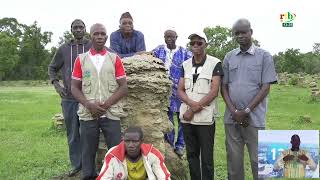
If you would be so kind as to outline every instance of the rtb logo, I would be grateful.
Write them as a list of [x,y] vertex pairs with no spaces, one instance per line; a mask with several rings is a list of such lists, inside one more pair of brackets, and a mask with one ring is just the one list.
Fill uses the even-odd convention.
[[296,16],[296,14],[295,13],[285,12],[287,13],[280,14],[280,20],[282,23],[282,27],[293,27],[293,21],[295,20]]

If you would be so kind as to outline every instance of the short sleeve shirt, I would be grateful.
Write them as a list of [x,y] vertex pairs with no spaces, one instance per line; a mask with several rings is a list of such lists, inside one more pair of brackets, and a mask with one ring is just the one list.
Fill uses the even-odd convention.
[[[100,52],[96,52],[95,50],[91,48],[89,51],[92,61],[96,61],[93,63],[97,69],[98,73],[100,68],[101,68],[102,62],[98,62],[105,59],[104,57],[109,53],[106,49]],[[115,67],[115,75],[116,79],[118,79],[125,78],[126,76],[123,64],[122,65],[122,61],[119,56],[116,56]],[[81,81],[82,79],[82,75],[81,62],[79,56],[76,59],[74,66],[74,69],[72,75],[72,79],[79,80]]]
[[[232,51],[228,53],[225,57],[223,64],[224,77],[222,83],[228,85],[229,95],[231,99],[236,108],[240,110],[245,109],[258,93],[260,90],[262,85],[267,83],[271,84],[277,82],[277,77],[274,65],[273,59],[270,53],[254,45],[252,45],[246,52],[242,52],[239,48]],[[265,127],[265,118],[267,107],[267,97],[249,114],[250,120],[249,124],[255,127]],[[224,119],[226,124],[233,124],[234,122],[231,117],[231,113],[227,107],[226,108]]]

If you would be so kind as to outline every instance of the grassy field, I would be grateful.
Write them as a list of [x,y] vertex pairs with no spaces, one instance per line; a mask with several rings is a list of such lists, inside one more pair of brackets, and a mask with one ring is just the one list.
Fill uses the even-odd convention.
[[[52,128],[52,117],[55,113],[60,112],[60,99],[52,87],[45,86],[41,87],[0,87],[0,140],[1,144],[0,153],[0,179],[19,179],[17,180],[49,179],[66,171],[69,167],[66,138],[65,133]],[[310,102],[310,90],[305,88],[289,87],[274,85],[271,90],[267,118],[267,129],[320,129],[320,103]],[[226,179],[227,175],[225,146],[224,141],[225,136],[222,117],[217,123],[216,131],[215,150],[215,173],[218,180]],[[246,179],[252,179],[250,165],[247,154],[245,158],[246,174]],[[307,115],[311,117],[312,123],[300,123],[298,117],[302,115]],[[222,115],[224,110],[224,105],[220,97],[220,111]]]

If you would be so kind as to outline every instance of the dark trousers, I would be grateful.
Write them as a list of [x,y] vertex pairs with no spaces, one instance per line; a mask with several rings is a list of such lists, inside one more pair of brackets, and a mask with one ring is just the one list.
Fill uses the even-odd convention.
[[77,114],[78,108],[78,102],[77,102],[73,100],[62,99],[61,103],[62,109],[63,114],[66,127],[67,135],[69,150],[69,156],[72,168],[75,169],[81,169],[81,153],[80,136],[79,129],[80,125],[79,122],[79,118]]
[[81,138],[82,152],[82,180],[96,179],[97,175],[95,167],[95,163],[96,153],[98,149],[99,139],[100,127],[102,131],[108,148],[108,149],[112,148],[120,143],[121,135],[120,120],[113,120],[106,118],[101,118],[93,120],[85,121],[81,120],[80,123]]
[[[178,112],[176,112],[177,117],[178,121],[178,131],[177,140],[175,143],[175,129],[174,129],[170,132],[166,134],[165,135],[165,139],[169,142],[172,147],[179,149],[183,149],[185,144],[184,141],[182,127],[179,116],[180,113]],[[168,113],[169,120],[175,125],[174,120],[174,114],[175,112],[169,110]]]
[[213,155],[213,150],[215,130],[215,123],[211,125],[195,125],[184,123],[182,123],[183,130],[186,147],[187,157],[189,165],[191,180],[212,180],[214,176]]

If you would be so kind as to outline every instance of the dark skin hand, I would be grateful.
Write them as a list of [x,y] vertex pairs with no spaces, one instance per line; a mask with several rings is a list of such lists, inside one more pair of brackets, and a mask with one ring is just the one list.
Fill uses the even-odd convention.
[[283,160],[283,161],[288,162],[286,161],[290,161],[294,159],[294,156],[292,155],[288,155],[284,157]]
[[[199,102],[197,102],[193,100],[188,97],[185,91],[185,82],[184,78],[180,78],[180,80],[178,86],[178,95],[182,101],[186,103],[186,104],[191,108],[187,110],[183,116],[187,119],[184,120],[192,120],[194,113],[197,113],[201,111],[204,107],[209,105],[218,95],[221,80],[221,76],[213,76],[211,80],[211,85],[210,90],[207,95],[202,98]],[[201,46],[197,43],[193,43],[192,50],[194,56],[195,62],[195,63],[199,64],[204,60],[206,55],[205,50],[207,46],[207,44],[204,39],[203,39],[199,37],[193,37],[190,42],[201,42]]]
[[301,155],[299,155],[298,158],[303,161],[308,161],[310,159],[308,157],[303,154]]
[[189,99],[185,91],[185,83],[184,78],[180,78],[180,79],[178,87],[178,94],[182,101],[186,103],[190,108],[191,109],[188,109],[184,115],[187,119],[184,120],[186,120],[190,119],[191,120],[194,114],[200,112],[203,108],[204,107],[208,105],[216,98],[218,94],[220,81],[221,77],[219,76],[213,76],[212,78],[211,87],[209,93],[198,102]]
[[[242,20],[238,20],[234,25],[232,29],[233,34],[236,40],[240,46],[241,51],[245,52],[246,51],[250,48],[252,44],[252,40],[251,37],[253,32],[248,21]],[[222,87],[221,93],[223,98],[226,103],[227,106],[231,113],[232,117],[232,119],[238,123],[246,125],[248,122],[248,114],[243,110],[245,109],[239,110],[240,109],[237,110],[234,104],[233,104],[229,95],[228,84],[223,84]],[[259,92],[258,93],[251,101],[247,106],[251,111],[254,110],[257,105],[266,97],[269,92],[270,88],[270,84],[267,83],[262,85]]]
[[[247,119],[248,114],[243,110],[237,110],[237,112],[235,112],[236,110],[235,106],[233,104],[229,95],[228,84],[223,84],[221,93],[223,98],[227,105],[232,115],[233,120],[234,120],[239,123],[243,122],[246,118]],[[247,107],[251,109],[252,110],[266,97],[269,92],[270,88],[270,84],[263,84],[260,90],[256,96],[251,101]]]
[[[116,80],[119,86],[116,90],[108,99],[103,102],[91,102],[87,100],[82,91],[82,81],[72,79],[71,84],[71,91],[74,97],[83,105],[89,110],[94,118],[97,118],[101,116],[106,113],[106,112],[112,105],[116,103],[123,97],[127,95],[128,91],[126,78],[122,78],[117,80]],[[102,51],[104,48],[105,43],[107,39],[106,31],[105,27],[101,24],[95,24],[91,27],[90,32],[91,38],[93,46],[93,50],[94,49],[98,52]]]
[[56,81],[53,81],[53,84],[57,93],[62,97],[66,96],[67,94],[66,95],[66,90],[62,87],[58,80],[54,80]]
[[118,89],[105,101],[103,103],[97,102],[91,102],[87,100],[81,90],[82,86],[82,82],[74,79],[71,82],[72,86],[71,90],[74,97],[89,110],[94,118],[97,118],[101,116],[106,113],[106,112],[110,107],[111,106],[116,103],[122,98],[127,95],[128,91],[126,78],[122,78],[117,80],[117,82],[119,85]]
[[105,113],[107,109],[102,108],[100,103],[96,101],[95,102],[91,102],[88,100],[87,100],[82,91],[82,81],[72,79],[71,84],[71,91],[73,95],[78,101],[80,103],[86,108],[88,109],[94,118],[97,118],[101,116]]
[[185,121],[191,121],[194,115],[193,111],[190,109],[188,109],[183,115],[183,117]]
[[[294,156],[292,155],[288,155],[286,156],[282,159],[286,162],[294,159]],[[303,161],[308,161],[309,158],[303,154],[304,155],[299,155],[298,158]]]

